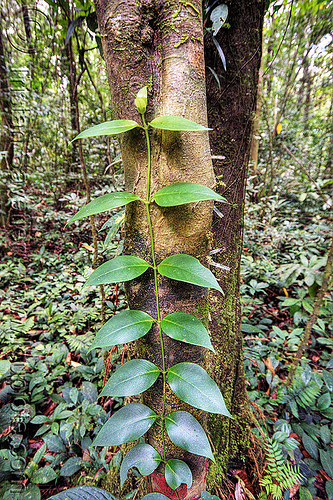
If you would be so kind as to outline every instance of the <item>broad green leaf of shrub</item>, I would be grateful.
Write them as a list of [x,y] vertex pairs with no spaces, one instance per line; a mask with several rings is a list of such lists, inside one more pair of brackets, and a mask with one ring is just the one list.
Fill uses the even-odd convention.
[[164,116],[158,117],[152,120],[149,124],[151,127],[158,129],[174,131],[205,131],[210,129],[188,119],[182,117],[169,115],[171,116]]
[[169,337],[179,341],[208,348],[214,352],[213,346],[212,346],[208,332],[199,319],[189,313],[176,312],[165,316],[161,322],[162,331]]
[[195,257],[185,254],[176,254],[168,257],[161,262],[158,267],[158,272],[164,276],[176,280],[204,287],[216,289],[221,292],[223,292],[215,277],[210,270],[203,266]]
[[165,478],[167,483],[171,489],[176,490],[180,485],[185,483],[189,489],[192,485],[192,474],[190,469],[184,461],[176,459],[171,459],[167,461],[165,468]]
[[197,408],[212,413],[221,414],[230,418],[231,416],[225,405],[223,397],[217,385],[202,367],[193,363],[182,362],[173,366],[168,371],[168,381],[171,389],[180,399]]
[[136,467],[142,475],[146,476],[149,475],[157,468],[161,461],[161,458],[159,454],[151,445],[147,444],[139,444],[130,449],[130,450],[126,455],[123,460],[120,469],[120,476],[121,488],[126,480],[128,470],[133,467]]
[[92,446],[115,446],[129,442],[134,441],[139,438],[148,431],[155,421],[157,417],[156,413],[145,405],[137,403],[130,403],[122,408],[112,415],[110,419],[105,423],[97,435],[92,444]]
[[208,439],[202,427],[199,423],[190,413],[183,411],[177,411],[170,414],[165,417],[165,426],[170,439],[175,445],[191,453],[201,456],[208,457],[215,462]]
[[48,465],[46,466],[41,468],[36,471],[30,479],[32,483],[39,484],[44,484],[48,483],[52,481],[58,477],[58,473],[50,466]]
[[133,120],[121,119],[119,120],[115,120],[104,122],[95,126],[89,128],[83,131],[74,138],[71,142],[78,139],[100,136],[107,135],[115,135],[120,134],[133,129],[140,126],[139,124]]
[[136,278],[145,272],[150,266],[145,260],[135,256],[128,255],[124,256],[121,256],[114,258],[98,267],[89,277],[83,286],[88,286],[104,284],[117,283],[131,280]]
[[166,207],[176,206],[198,201],[209,200],[217,200],[226,202],[227,200],[207,187],[199,184],[187,182],[180,183],[177,183],[166,186],[155,193],[153,199],[159,206]]
[[102,489],[90,486],[82,486],[69,489],[65,490],[49,498],[49,500],[118,500],[112,494]]
[[134,201],[139,200],[138,196],[132,193],[124,192],[112,192],[99,197],[89,203],[80,209],[70,220],[68,224],[81,219],[85,217],[101,213],[118,207],[123,206]]
[[89,350],[96,348],[106,348],[111,347],[114,345],[123,344],[137,339],[145,335],[150,329],[153,323],[153,318],[143,311],[135,310],[126,310],[128,311],[123,311],[113,317],[104,324],[97,334]]
[[125,362],[125,364],[121,366],[113,373],[103,389],[100,396],[109,396],[116,397],[131,396],[139,394],[143,392],[153,385],[157,379],[161,371],[152,363],[143,359],[136,359]]

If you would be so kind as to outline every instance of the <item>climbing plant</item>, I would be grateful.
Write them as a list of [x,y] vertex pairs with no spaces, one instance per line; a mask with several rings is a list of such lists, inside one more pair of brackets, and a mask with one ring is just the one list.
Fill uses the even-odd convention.
[[[120,470],[120,481],[123,486],[129,469],[135,466],[144,477],[150,475],[160,464],[164,465],[166,483],[175,491],[183,483],[190,489],[192,482],[192,472],[184,460],[166,458],[166,436],[177,446],[188,452],[215,460],[205,430],[192,414],[186,411],[167,411],[166,398],[167,384],[179,399],[200,410],[231,417],[218,386],[201,366],[190,362],[178,363],[166,370],[164,347],[164,334],[177,341],[214,350],[208,332],[200,320],[189,313],[175,312],[162,317],[159,305],[158,275],[222,292],[221,288],[213,274],[194,257],[186,254],[170,255],[157,264],[154,248],[154,234],[150,211],[152,204],[156,204],[160,207],[173,207],[203,200],[216,200],[227,202],[224,198],[206,186],[189,182],[182,182],[169,185],[151,194],[151,146],[149,132],[150,128],[173,131],[184,131],[201,132],[209,129],[190,120],[177,116],[160,116],[147,123],[145,117],[147,102],[147,86],[137,93],[135,104],[142,121],[141,125],[133,120],[122,119],[105,122],[81,132],[75,139],[104,135],[117,135],[139,127],[145,134],[147,149],[147,182],[146,195],[144,199],[131,192],[117,192],[104,195],[87,204],[69,221],[71,222],[137,201],[145,205],[151,249],[151,263],[135,255],[125,255],[114,258],[95,269],[86,282],[86,286],[130,281],[145,273],[149,268],[153,270],[156,305],[156,318],[140,310],[125,310],[111,318],[97,334],[90,348],[107,348],[139,339],[148,333],[154,323],[158,324],[162,370],[146,359],[135,359],[128,361],[114,372],[102,391],[102,396],[121,397],[138,395],[150,388],[162,376],[162,407],[159,413],[141,403],[129,403],[113,414],[96,436],[91,446],[115,446],[138,440],[154,425],[159,425],[161,429],[162,450],[158,451],[146,443],[136,444],[124,457]],[[153,493],[146,496],[151,500],[166,499],[164,495]]]

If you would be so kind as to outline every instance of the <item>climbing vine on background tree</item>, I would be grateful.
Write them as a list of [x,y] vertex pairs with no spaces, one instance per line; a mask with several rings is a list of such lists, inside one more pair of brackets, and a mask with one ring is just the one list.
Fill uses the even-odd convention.
[[[185,411],[175,411],[168,413],[166,407],[166,388],[167,384],[177,397],[197,409],[230,417],[219,388],[203,368],[195,363],[181,362],[166,370],[164,350],[164,334],[178,341],[214,350],[207,330],[198,318],[188,313],[176,312],[161,317],[159,303],[158,274],[168,278],[222,291],[214,275],[193,256],[185,254],[170,255],[157,265],[154,249],[154,236],[149,207],[154,203],[161,207],[171,207],[204,200],[216,200],[227,202],[224,198],[205,186],[196,183],[184,182],[167,185],[151,195],[151,149],[149,128],[179,132],[184,131],[201,132],[209,129],[190,120],[176,116],[160,116],[146,124],[145,115],[147,104],[147,87],[143,87],[136,96],[135,105],[142,118],[142,126],[133,120],[114,120],[103,123],[81,132],[75,139],[104,135],[116,135],[139,127],[145,134],[147,149],[147,186],[145,200],[130,192],[117,192],[104,195],[87,204],[69,222],[139,201],[145,205],[151,248],[151,263],[132,255],[125,255],[114,258],[95,269],[86,282],[85,286],[124,282],[137,278],[149,269],[153,269],[156,304],[156,318],[141,310],[126,310],[111,318],[99,331],[90,348],[107,348],[139,339],[148,333],[154,323],[158,324],[162,364],[162,370],[152,363],[144,359],[129,360],[112,375],[102,391],[102,396],[121,397],[138,395],[150,388],[161,375],[163,381],[162,410],[158,413],[142,403],[130,403],[120,409],[106,422],[93,441],[92,446],[115,446],[138,440],[155,424],[161,426],[163,450],[161,454],[149,444],[136,444],[124,457],[120,470],[120,480],[122,486],[130,468],[136,467],[142,475],[148,476],[162,463],[165,467],[165,481],[171,489],[176,490],[183,483],[190,489],[192,482],[192,472],[184,461],[176,459],[166,459],[165,439],[167,434],[173,444],[189,452],[215,460],[205,431],[193,415]],[[143,498],[159,500],[168,498],[162,494],[152,493]]]

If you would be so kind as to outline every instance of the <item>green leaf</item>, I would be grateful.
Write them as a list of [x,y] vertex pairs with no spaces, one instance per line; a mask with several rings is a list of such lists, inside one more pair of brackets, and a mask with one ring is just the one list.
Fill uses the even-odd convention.
[[130,396],[136,395],[142,393],[154,384],[160,374],[160,370],[152,363],[146,360],[140,359],[136,359],[127,362],[121,366],[113,373],[102,391],[101,396],[111,396],[115,397]]
[[99,197],[89,203],[80,209],[70,220],[68,224],[85,217],[104,212],[127,204],[136,200],[140,200],[138,196],[132,193],[124,192],[112,192]]
[[331,398],[329,392],[325,393],[317,399],[317,408],[320,410],[325,410],[330,407],[331,403]]
[[116,135],[133,129],[140,126],[138,123],[132,120],[121,119],[119,120],[115,120],[104,122],[102,123],[87,129],[83,131],[74,138],[71,142],[75,140],[84,138],[100,136],[105,135]]
[[304,433],[302,437],[302,441],[305,449],[309,454],[311,457],[317,460],[318,458],[318,450],[316,442],[309,436],[305,433]]
[[158,206],[167,207],[180,205],[203,200],[218,200],[227,202],[227,200],[207,187],[199,184],[187,182],[180,183],[177,183],[166,186],[155,193],[153,197]]
[[228,6],[224,4],[221,4],[216,6],[211,13],[210,16],[212,23],[213,36],[216,36],[222,26],[225,22],[228,16]]
[[121,488],[126,480],[128,470],[133,467],[135,467],[139,470],[140,474],[145,476],[149,475],[157,468],[161,461],[161,458],[159,454],[153,447],[148,444],[138,444],[129,451],[124,458],[120,468],[120,476]]
[[180,460],[175,459],[171,459],[167,461],[165,468],[165,478],[167,483],[171,489],[176,490],[181,484],[185,483],[189,489],[192,485],[192,474],[190,469],[186,463]]
[[191,453],[201,456],[207,457],[214,461],[214,459],[208,439],[203,429],[199,423],[190,413],[182,411],[176,411],[166,416],[165,421],[166,429],[170,439],[175,445]]
[[145,272],[150,266],[145,260],[135,256],[127,255],[125,256],[121,256],[114,258],[98,267],[89,277],[84,286],[98,285],[128,281],[136,278]]
[[333,500],[333,480],[329,481],[326,481],[325,487],[328,499],[329,500]]
[[115,446],[136,440],[148,431],[155,421],[157,417],[156,413],[145,405],[137,403],[132,403],[123,407],[111,416],[111,417],[103,426],[92,443],[92,446]]
[[58,453],[65,452],[66,449],[64,444],[61,438],[60,437],[55,435],[50,434],[43,437],[44,442],[46,445],[48,450]]
[[325,425],[320,427],[320,436],[324,444],[328,445],[331,441],[332,439],[331,432],[328,425]]
[[146,495],[141,499],[144,500],[170,500],[169,497],[166,496],[160,493],[150,493]]
[[328,370],[323,370],[322,373],[323,379],[329,391],[333,391],[333,374],[327,371]]
[[114,316],[104,324],[97,334],[89,350],[100,347],[105,348],[111,347],[114,345],[123,344],[140,338],[146,334],[150,329],[154,320],[146,312],[135,310],[125,310]]
[[210,270],[204,267],[195,257],[184,254],[177,254],[168,257],[161,262],[158,267],[158,272],[162,275],[172,279],[189,283],[201,286],[215,289],[223,293],[216,279]]
[[11,364],[10,361],[6,360],[0,360],[0,377],[2,377],[7,373],[10,368]]
[[226,407],[221,393],[216,383],[211,378],[203,368],[193,363],[182,362],[173,366],[168,370],[168,380],[171,390],[182,400],[195,407],[212,413],[221,414],[225,416],[231,417]]
[[164,333],[171,338],[183,342],[189,343],[189,344],[202,346],[214,351],[207,331],[199,319],[192,315],[187,313],[176,312],[165,316],[161,322],[161,327]]
[[176,131],[199,131],[212,130],[185,118],[177,116],[162,116],[154,119],[148,124],[151,126],[158,129]]
[[321,463],[323,467],[326,472],[330,477],[333,481],[333,452],[332,454],[333,449],[331,447],[329,451],[321,450],[319,450]]
[[299,492],[300,500],[313,500],[313,497],[311,493],[308,489],[309,488],[303,487],[305,486],[300,486]]
[[63,465],[60,470],[60,476],[69,477],[76,473],[77,472],[82,468],[83,460],[79,457],[70,457]]
[[50,466],[45,466],[45,467],[38,469],[33,475],[30,481],[36,484],[45,484],[52,481],[58,477],[58,475],[56,471]]
[[144,114],[146,112],[147,102],[147,86],[146,86],[142,88],[141,88],[139,92],[138,92],[134,102],[137,109],[140,114]]
[[90,486],[81,486],[65,490],[49,498],[49,500],[118,500],[112,494],[102,489]]

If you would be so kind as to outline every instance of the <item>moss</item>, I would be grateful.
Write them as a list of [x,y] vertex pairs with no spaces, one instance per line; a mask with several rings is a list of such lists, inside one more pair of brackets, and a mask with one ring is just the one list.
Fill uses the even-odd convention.
[[[110,470],[108,471],[106,476],[102,483],[101,487],[112,494],[117,498],[121,500],[130,492],[135,488],[135,482],[134,477],[129,471],[127,479],[124,484],[122,489],[120,485],[119,469],[119,465],[112,465],[112,461],[111,463]],[[121,450],[124,457],[126,453],[137,443],[126,443],[121,446]]]

